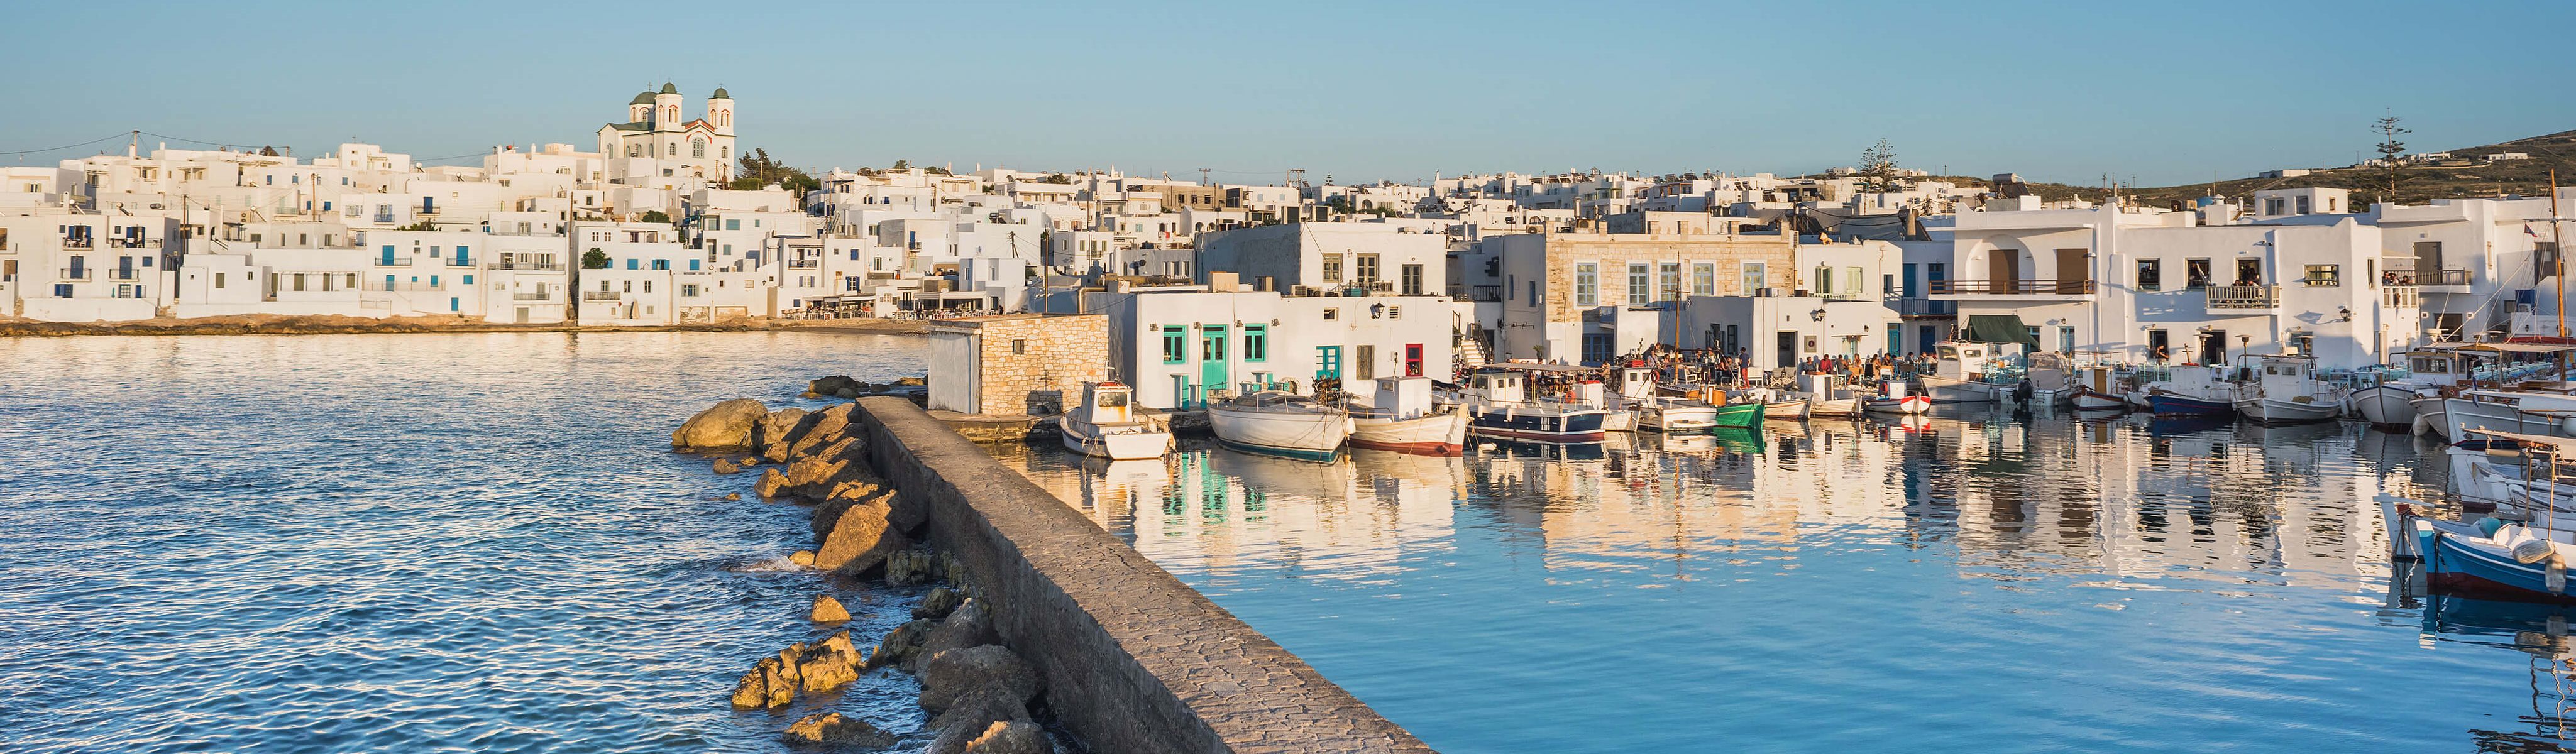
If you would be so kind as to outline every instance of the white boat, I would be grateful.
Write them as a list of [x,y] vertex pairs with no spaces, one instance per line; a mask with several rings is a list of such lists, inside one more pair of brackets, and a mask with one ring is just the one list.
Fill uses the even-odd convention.
[[1764,418],[1793,421],[1805,420],[1810,415],[1817,401],[1810,396],[1783,393],[1772,396],[1774,400],[1765,401]]
[[1468,410],[1471,436],[1550,444],[1598,444],[1606,438],[1606,421],[1613,412],[1603,409],[1602,387],[1596,380],[1573,384],[1571,397],[1534,397],[1526,394],[1530,374],[1552,374],[1577,379],[1588,377],[1593,370],[1561,365],[1515,361],[1488,363],[1469,376],[1456,401]]
[[1935,345],[1936,359],[1933,373],[1919,376],[1917,380],[1923,385],[1923,396],[1936,403],[1980,403],[1995,402],[2011,391],[2012,387],[1989,381],[1986,372],[1993,354],[1994,344],[1976,342],[1942,341]]
[[1075,411],[1061,417],[1060,433],[1064,446],[1085,455],[1116,460],[1137,460],[1161,458],[1172,448],[1173,434],[1160,422],[1137,416],[1134,409],[1132,388],[1116,382],[1085,382],[1082,401]]
[[1866,400],[1866,410],[1870,412],[1906,415],[1918,415],[1926,413],[1930,410],[1932,402],[1925,396],[1909,394],[1906,382],[1900,380],[1890,380],[1882,383],[1880,393]]
[[[1817,373],[1806,373],[1797,376],[1799,388],[1794,394],[1803,397],[1809,405],[1805,412],[1806,417],[1854,417],[1862,414],[1867,392],[1853,388],[1836,375]],[[1766,417],[1769,410],[1766,406]]]
[[2029,365],[2025,382],[2030,388],[2029,404],[2033,406],[2061,406],[2070,404],[2081,387],[2076,381],[2073,367],[2067,357],[2047,352],[2038,352],[2028,355]]
[[2524,383],[2516,388],[2457,389],[2444,391],[2440,424],[2432,426],[2447,439],[2456,440],[2466,438],[2468,430],[2487,430],[2576,437],[2576,383],[2551,382],[2547,383]]
[[2241,394],[2233,403],[2238,413],[2259,423],[2282,424],[2327,421],[2337,418],[2343,409],[2346,396],[2344,390],[2318,378],[2313,357],[2302,355],[2259,355],[2252,360],[2258,376],[2253,390]]
[[1429,455],[1460,455],[1464,453],[1469,420],[1466,411],[1458,406],[1435,405],[1430,377],[1378,377],[1372,397],[1365,406],[1354,406],[1350,412],[1352,425],[1349,442],[1352,447]]
[[2069,400],[2076,409],[2086,411],[2123,411],[2130,408],[2130,402],[2124,395],[2127,391],[2122,384],[2122,379],[2115,368],[2107,365],[2096,365],[2082,368],[2075,373],[2076,389]]
[[2391,380],[2387,371],[2371,374],[2371,383],[2355,391],[2352,396],[2353,410],[2367,422],[2385,429],[2417,429],[2429,410],[2434,419],[2429,424],[2440,427],[2440,393],[2443,388],[2474,378],[2474,359],[2468,349],[2475,344],[2455,342],[2439,342],[2420,346],[2406,353],[2403,377]]
[[1222,444],[1240,450],[1311,460],[1333,460],[1351,433],[1351,419],[1345,410],[1327,405],[1303,395],[1275,390],[1260,390],[1239,396],[1224,396],[1208,404],[1210,427]]

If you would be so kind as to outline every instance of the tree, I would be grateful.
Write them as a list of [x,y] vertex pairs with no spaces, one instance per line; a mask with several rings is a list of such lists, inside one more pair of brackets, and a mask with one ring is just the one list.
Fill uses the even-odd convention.
[[1072,183],[1071,178],[1065,174],[1057,173],[1052,173],[1038,179],[1038,183],[1058,185],[1068,185]]
[[2412,131],[2399,125],[2401,119],[2392,115],[2385,115],[2379,119],[2375,119],[2372,129],[2383,138],[2374,148],[2379,157],[2381,180],[2385,187],[2385,192],[2378,201],[2390,203],[2399,203],[2401,186],[2412,178],[2403,166],[2403,158],[2406,153],[2406,144],[2399,138]]
[[1900,191],[1904,189],[1895,153],[1890,141],[1881,139],[1861,154],[1856,172],[1859,177],[1859,190],[1865,192],[1881,192]]
[[672,222],[668,214],[659,210],[649,210],[642,213],[639,218],[639,221],[649,223],[661,223],[666,224]]
[[891,168],[897,171],[908,170],[911,166],[908,159],[898,159]]
[[727,186],[739,190],[757,190],[774,182],[798,193],[820,189],[820,183],[806,171],[785,165],[767,155],[764,149],[756,149],[744,154],[738,160],[737,178]]
[[602,250],[595,247],[585,252],[581,259],[581,269],[607,269],[610,265],[610,257]]
[[423,219],[412,224],[398,228],[398,230],[405,231],[434,231],[438,230],[434,222],[430,220]]

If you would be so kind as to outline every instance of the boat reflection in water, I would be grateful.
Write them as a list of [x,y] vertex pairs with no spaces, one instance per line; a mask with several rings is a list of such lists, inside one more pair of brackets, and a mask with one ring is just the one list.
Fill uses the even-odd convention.
[[[2554,735],[2555,718],[2516,727],[2531,694],[2524,654],[2494,651],[2427,651],[2423,602],[2393,599],[2381,495],[2416,496],[2443,483],[2438,447],[2335,422],[2279,429],[2185,428],[2138,415],[2104,420],[2021,418],[1989,406],[1941,407],[1928,416],[1780,425],[1786,431],[1688,439],[1621,435],[1585,448],[1476,442],[1464,458],[1357,452],[1333,466],[1251,456],[1185,440],[1161,472],[1114,473],[1045,447],[997,450],[1033,479],[1440,751],[1552,751],[1885,749],[1960,751],[2457,751],[2466,729],[2490,739]],[[1924,679],[1976,704],[1923,704]],[[1608,719],[1692,720],[1690,725],[1598,725]]]

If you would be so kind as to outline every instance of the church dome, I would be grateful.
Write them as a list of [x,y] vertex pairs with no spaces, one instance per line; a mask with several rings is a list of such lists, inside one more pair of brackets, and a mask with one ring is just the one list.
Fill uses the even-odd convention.
[[648,105],[654,103],[654,94],[648,91],[637,94],[630,102],[630,105]]
[[729,94],[724,88],[720,87],[712,91],[711,98],[716,99],[731,99]]
[[660,89],[660,94],[678,94],[679,92],[673,83],[667,82]]

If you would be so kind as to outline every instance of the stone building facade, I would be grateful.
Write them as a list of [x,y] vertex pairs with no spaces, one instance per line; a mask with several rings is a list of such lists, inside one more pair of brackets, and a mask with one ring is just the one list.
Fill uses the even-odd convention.
[[1104,315],[1058,315],[1013,314],[946,320],[930,326],[929,408],[969,414],[1018,414],[1045,415],[1059,412],[1080,400],[1082,382],[1108,380],[1108,318]]

